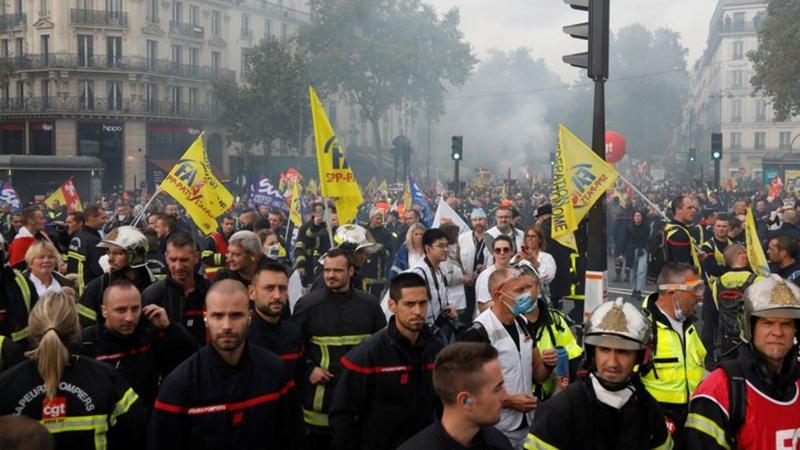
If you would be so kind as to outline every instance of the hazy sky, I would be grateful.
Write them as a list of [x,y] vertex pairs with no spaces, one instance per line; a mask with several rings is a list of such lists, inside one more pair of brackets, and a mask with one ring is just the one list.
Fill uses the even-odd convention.
[[[574,81],[579,73],[561,61],[562,55],[584,51],[586,44],[563,33],[562,26],[585,21],[587,16],[585,12],[573,10],[561,0],[425,0],[442,12],[457,6],[461,12],[462,30],[481,58],[489,48],[508,50],[520,47],[532,48],[534,57],[543,58],[549,68],[559,74],[567,81]],[[611,0],[611,30],[615,31],[623,26],[638,22],[651,29],[668,27],[680,33],[683,45],[689,49],[689,68],[702,53],[705,47],[709,23],[718,0]]]

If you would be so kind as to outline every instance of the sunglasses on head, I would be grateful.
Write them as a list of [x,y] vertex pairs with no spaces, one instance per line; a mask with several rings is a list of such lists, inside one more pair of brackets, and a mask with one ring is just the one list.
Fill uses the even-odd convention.
[[493,249],[494,253],[502,254],[509,253],[512,251],[511,247],[498,247]]

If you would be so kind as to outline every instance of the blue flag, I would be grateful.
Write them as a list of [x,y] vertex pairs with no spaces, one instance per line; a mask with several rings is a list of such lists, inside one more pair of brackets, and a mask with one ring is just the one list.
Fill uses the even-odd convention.
[[412,199],[412,204],[418,205],[421,209],[421,222],[428,228],[430,228],[434,219],[434,213],[429,204],[421,192],[414,177],[409,173],[409,179],[410,191]]
[[271,209],[280,210],[288,213],[289,209],[282,194],[274,187],[266,176],[262,176],[257,185],[251,184],[247,202],[249,207],[256,208],[261,205],[265,205]]
[[21,208],[21,202],[18,194],[11,184],[11,183],[7,181],[2,183],[2,191],[0,191],[0,206],[9,205],[12,212],[18,212]]

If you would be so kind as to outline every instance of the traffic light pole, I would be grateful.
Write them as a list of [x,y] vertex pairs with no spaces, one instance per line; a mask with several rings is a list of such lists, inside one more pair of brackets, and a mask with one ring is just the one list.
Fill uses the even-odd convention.
[[457,197],[460,195],[459,166],[460,160],[455,160],[454,163],[454,192]]
[[720,187],[720,169],[721,171],[720,164],[720,159],[714,159],[714,188],[717,189]]
[[[584,239],[587,244],[586,255],[587,261],[585,287],[585,301],[576,303],[575,308],[585,308],[584,315],[588,314],[598,305],[607,298],[607,230],[605,204],[605,199],[601,198],[590,210],[588,216],[588,231],[592,239]],[[605,79],[595,79],[594,86],[593,128],[592,141],[592,148],[596,155],[605,160]]]

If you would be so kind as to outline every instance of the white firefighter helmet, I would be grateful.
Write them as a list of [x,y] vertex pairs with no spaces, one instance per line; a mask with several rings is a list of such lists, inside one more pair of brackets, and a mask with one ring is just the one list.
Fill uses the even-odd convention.
[[124,249],[128,254],[128,263],[129,267],[134,268],[145,266],[146,262],[146,256],[149,250],[149,245],[147,239],[141,231],[135,227],[131,226],[122,226],[112,229],[97,246],[105,248],[118,247]]
[[787,318],[800,320],[800,288],[796,285],[783,279],[774,273],[767,277],[754,282],[745,292],[743,296],[744,309],[742,322],[740,327],[742,340],[746,342],[752,342],[752,317],[766,317]]
[[338,227],[334,236],[334,242],[336,247],[341,248],[354,253],[360,250],[364,250],[370,254],[374,253],[382,248],[382,244],[377,244],[368,230],[361,226],[356,224],[345,224]]
[[620,297],[613,301],[604,302],[593,311],[586,323],[585,332],[585,344],[627,350],[643,350],[650,344],[652,332],[648,321],[640,309],[631,304],[626,302]]

